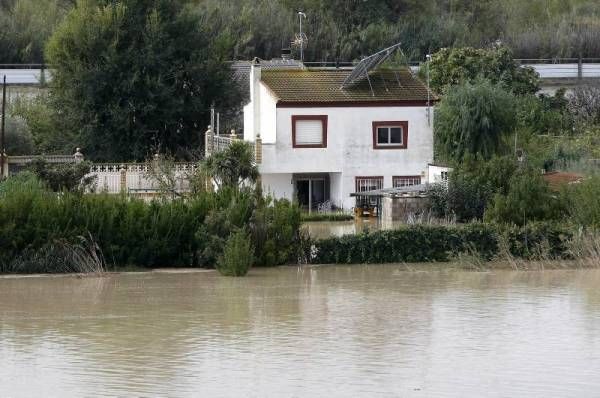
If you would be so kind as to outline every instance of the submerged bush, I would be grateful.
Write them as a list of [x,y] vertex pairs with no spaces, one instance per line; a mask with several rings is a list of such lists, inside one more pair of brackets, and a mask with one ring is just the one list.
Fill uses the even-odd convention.
[[223,253],[218,259],[216,266],[217,270],[224,276],[233,276],[237,277],[246,275],[253,263],[254,259],[254,249],[249,235],[245,230],[240,229],[229,236],[225,245]]
[[223,189],[218,192],[202,192],[190,198],[147,203],[141,200],[118,195],[84,195],[69,192],[53,193],[32,173],[23,173],[0,183],[0,272],[7,272],[13,261],[25,253],[43,253],[50,242],[77,243],[80,236],[91,236],[105,255],[107,263],[112,266],[173,267],[191,267],[195,266],[214,267],[230,235],[241,228],[246,228],[256,249],[258,265],[269,266],[297,261],[300,221],[300,212],[297,206],[287,201],[264,200],[253,190]]
[[347,264],[417,262],[446,262],[463,254],[476,255],[486,260],[490,260],[500,255],[500,243],[504,244],[507,252],[516,257],[531,259],[545,247],[550,247],[546,254],[548,258],[561,258],[569,256],[568,243],[572,235],[566,228],[551,224],[537,224],[525,227],[505,227],[488,224],[473,223],[463,226],[407,226],[395,230],[334,237],[314,242],[314,250],[316,254],[310,262],[320,264]]

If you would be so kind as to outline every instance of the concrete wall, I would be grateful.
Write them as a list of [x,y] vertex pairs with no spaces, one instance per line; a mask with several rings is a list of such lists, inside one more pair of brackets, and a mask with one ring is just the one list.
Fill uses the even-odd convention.
[[[260,86],[260,133],[263,143],[268,144],[274,144],[276,141],[276,100],[265,85],[261,83]],[[244,107],[244,140],[254,142],[257,133],[254,129],[253,109],[254,105],[253,101],[252,101]]]
[[405,221],[411,215],[420,213],[427,209],[428,199],[423,197],[402,197],[396,198],[384,197],[382,200],[382,211],[381,218],[383,222],[400,221]]
[[270,194],[277,198],[283,198],[293,200],[294,188],[292,181],[292,174],[288,173],[278,173],[274,174],[261,174],[262,186],[264,194]]

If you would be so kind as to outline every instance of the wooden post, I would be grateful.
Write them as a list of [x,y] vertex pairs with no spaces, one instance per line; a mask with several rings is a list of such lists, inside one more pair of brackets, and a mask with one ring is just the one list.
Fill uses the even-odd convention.
[[580,55],[578,59],[578,80],[582,80],[583,78],[583,58],[581,54]]
[[255,139],[255,161],[258,165],[262,163],[262,140],[260,136],[261,135],[257,135]]
[[127,170],[125,166],[126,165],[121,165],[120,168],[120,192],[123,193],[127,193]]

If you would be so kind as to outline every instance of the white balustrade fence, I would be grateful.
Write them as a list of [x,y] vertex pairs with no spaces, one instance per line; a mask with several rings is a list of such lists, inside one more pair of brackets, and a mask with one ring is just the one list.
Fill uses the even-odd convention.
[[[96,182],[94,192],[102,192],[112,194],[123,193],[143,195],[158,193],[164,187],[168,186],[178,193],[190,192],[190,177],[197,169],[198,165],[194,163],[176,163],[173,169],[164,174],[157,172],[152,172],[152,165],[148,163],[140,163],[136,164],[96,164],[92,166],[86,177],[96,177]],[[172,180],[173,186],[167,179]],[[158,180],[162,178],[163,184]]]

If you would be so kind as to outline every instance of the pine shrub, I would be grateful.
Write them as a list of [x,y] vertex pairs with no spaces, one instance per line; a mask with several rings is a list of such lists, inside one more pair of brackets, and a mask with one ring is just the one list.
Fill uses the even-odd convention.
[[216,267],[219,272],[225,276],[232,276],[236,277],[245,276],[248,272],[254,261],[254,248],[249,234],[245,230],[241,229],[230,235],[225,245],[224,252],[218,259]]

